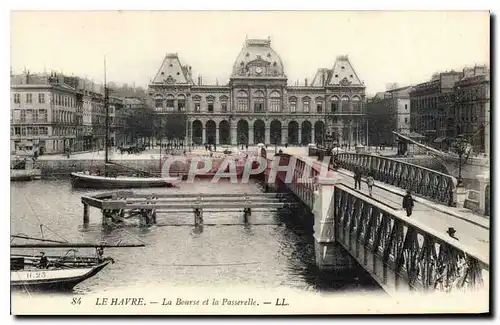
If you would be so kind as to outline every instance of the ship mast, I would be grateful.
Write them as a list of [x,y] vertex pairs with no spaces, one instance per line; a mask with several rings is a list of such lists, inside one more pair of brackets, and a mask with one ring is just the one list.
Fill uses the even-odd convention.
[[106,57],[104,57],[104,97],[105,119],[105,157],[104,174],[105,178],[107,175],[106,170],[106,166],[108,162],[108,153],[109,131],[109,117],[108,96],[108,92],[106,78]]

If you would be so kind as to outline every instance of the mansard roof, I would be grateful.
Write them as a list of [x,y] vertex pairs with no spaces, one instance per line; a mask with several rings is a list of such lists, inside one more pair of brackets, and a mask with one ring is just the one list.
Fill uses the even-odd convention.
[[[247,39],[236,60],[233,66],[232,76],[271,76],[280,77],[284,76],[284,67],[280,57],[271,46],[271,39]],[[263,67],[264,71],[256,73],[251,69],[251,65],[259,65]]]
[[328,84],[329,85],[352,86],[364,86],[364,85],[357,75],[347,55],[343,55],[337,57],[333,67]]
[[177,53],[167,53],[157,73],[152,82],[152,84],[192,84],[192,80],[190,71],[192,67],[182,66]]

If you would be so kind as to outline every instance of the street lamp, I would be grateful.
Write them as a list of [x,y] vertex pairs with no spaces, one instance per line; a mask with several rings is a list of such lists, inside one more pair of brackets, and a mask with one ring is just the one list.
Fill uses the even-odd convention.
[[465,153],[466,153],[467,147],[467,142],[464,138],[463,135],[458,135],[457,138],[456,148],[459,160],[459,173],[457,182],[457,186],[462,186],[462,158]]
[[331,154],[331,153],[333,149],[333,135],[332,135],[329,130],[325,137],[326,151],[327,154]]

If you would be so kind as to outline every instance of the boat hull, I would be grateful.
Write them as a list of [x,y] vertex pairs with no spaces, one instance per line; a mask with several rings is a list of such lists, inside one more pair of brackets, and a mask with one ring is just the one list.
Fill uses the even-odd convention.
[[109,189],[143,188],[164,187],[172,187],[177,179],[150,178],[128,177],[124,178],[116,177],[118,178],[88,175],[79,173],[71,173],[72,185],[75,188]]
[[10,172],[10,180],[13,181],[30,181],[41,178],[41,171],[38,169],[24,170],[20,169],[22,170],[11,169]]
[[23,271],[11,271],[11,288],[16,290],[39,291],[66,291],[71,290],[78,284],[94,276],[110,263],[113,261],[107,260],[93,267],[74,269],[48,270]]

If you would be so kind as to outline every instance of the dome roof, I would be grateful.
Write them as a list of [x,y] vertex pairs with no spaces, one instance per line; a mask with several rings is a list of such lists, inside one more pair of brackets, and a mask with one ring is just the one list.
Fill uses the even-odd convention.
[[236,77],[239,76],[250,76],[254,77],[265,76],[271,76],[280,77],[284,76],[284,69],[283,64],[278,54],[271,48],[270,43],[271,43],[270,39],[247,39],[233,66],[232,76]]

